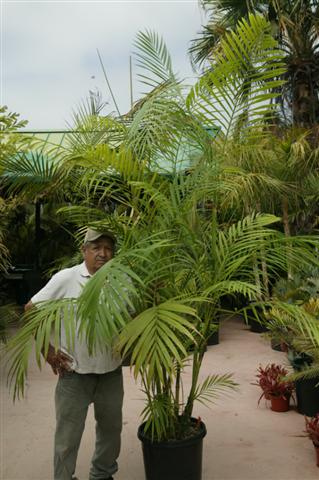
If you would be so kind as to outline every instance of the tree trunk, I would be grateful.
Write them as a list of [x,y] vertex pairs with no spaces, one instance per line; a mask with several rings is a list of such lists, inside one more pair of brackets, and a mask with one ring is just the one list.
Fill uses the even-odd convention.
[[[290,228],[288,214],[288,198],[285,196],[282,201],[283,220],[284,232],[286,237],[289,238],[291,237],[291,233]],[[288,279],[292,279],[292,274],[291,267],[289,259],[290,258],[289,251],[291,247],[287,243],[287,271]]]

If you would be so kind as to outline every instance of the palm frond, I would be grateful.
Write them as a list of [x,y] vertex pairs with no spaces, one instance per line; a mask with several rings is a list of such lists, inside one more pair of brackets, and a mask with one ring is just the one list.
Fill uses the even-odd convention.
[[7,247],[4,242],[2,232],[0,232],[0,272],[6,272],[10,264],[10,258],[9,251]]
[[7,341],[9,331],[9,327],[19,320],[20,316],[18,312],[17,307],[15,304],[6,304],[4,305],[0,305],[0,344]]
[[150,72],[151,76],[144,74],[146,73],[139,74],[141,81],[145,84],[153,88],[161,84],[171,80],[175,80],[176,76],[173,72],[171,58],[163,39],[161,38],[154,32],[146,30],[145,32],[138,32],[134,45],[137,49],[135,56],[137,60],[137,65],[141,68],[143,72],[147,71]]
[[151,382],[153,378],[158,378],[163,380],[163,372],[169,375],[173,375],[172,366],[172,357],[180,364],[187,355],[183,339],[187,338],[192,342],[196,341],[194,337],[196,331],[193,320],[197,318],[196,310],[181,301],[171,300],[154,306],[142,312],[130,322],[120,334],[118,345],[125,355],[131,351],[132,365],[135,361],[134,372],[135,377],[142,370],[144,364],[147,371],[147,382]]
[[125,141],[129,148],[136,154],[139,159],[146,159],[150,162],[157,155],[168,155],[174,158],[180,135],[179,125],[182,123],[181,119],[185,114],[176,98],[176,85],[170,81],[156,87],[156,88],[144,98],[136,110],[132,120],[128,134]]
[[232,378],[232,374],[227,374],[219,375],[215,375],[211,375],[206,378],[203,383],[198,385],[194,393],[194,401],[198,401],[203,404],[207,405],[205,404],[212,402],[220,397],[221,394],[225,395],[225,390],[237,390],[238,385]]
[[274,107],[272,101],[276,96],[273,89],[282,85],[282,81],[274,79],[283,73],[283,55],[270,33],[270,25],[263,16],[256,16],[250,15],[248,20],[240,21],[235,31],[228,33],[222,41],[220,49],[214,58],[212,69],[205,73],[191,90],[187,99],[187,106],[194,111],[202,123],[220,125],[224,137],[224,141],[237,135],[254,137],[258,135],[260,139],[262,133],[257,127],[273,114]]
[[145,422],[144,432],[148,432],[153,441],[155,439],[159,441],[163,438],[169,436],[169,432],[174,437],[174,423],[171,419],[175,417],[174,412],[174,406],[173,399],[168,395],[157,395],[152,398],[149,398],[145,407],[142,412],[142,418]]
[[85,336],[90,352],[91,352],[106,345],[110,345],[114,338],[130,319],[130,311],[134,311],[134,306],[131,299],[137,296],[136,289],[133,282],[137,283],[141,282],[140,278],[128,267],[121,264],[119,260],[120,255],[99,269],[91,280],[86,284],[78,301],[78,308],[77,313],[80,319],[79,326],[79,334],[81,338]]
[[34,152],[26,152],[18,153],[10,159],[6,159],[5,166],[5,175],[2,176],[1,183],[6,187],[9,194],[22,193],[29,198],[33,198],[39,195],[45,195],[48,190],[53,191],[57,194],[61,181],[59,160],[36,151]]
[[10,338],[5,347],[4,354],[7,358],[7,362],[9,366],[8,375],[8,380],[10,387],[13,385],[13,399],[19,398],[24,395],[25,383],[29,360],[34,347],[37,365],[41,368],[42,362],[42,352],[45,358],[48,351],[49,344],[51,341],[57,350],[59,345],[62,318],[65,326],[66,340],[70,348],[74,341],[75,334],[74,299],[63,299],[58,300],[38,303],[36,308],[30,310],[24,315],[25,324],[21,327],[16,335]]
[[319,323],[316,317],[307,312],[302,306],[278,301],[277,299],[272,302],[273,306],[271,313],[272,317],[270,323],[281,328],[288,328],[296,339],[300,336],[308,341],[314,348],[318,349],[319,343]]

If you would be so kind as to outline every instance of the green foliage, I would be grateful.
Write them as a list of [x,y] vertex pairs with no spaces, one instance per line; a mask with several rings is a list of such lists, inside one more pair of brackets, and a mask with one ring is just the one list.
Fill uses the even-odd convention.
[[6,215],[8,215],[8,210],[10,210],[11,204],[10,204],[0,197],[0,215],[1,213],[0,232],[0,272],[6,271],[10,263],[9,260],[9,251],[5,244],[5,229],[6,223],[4,220]]
[[[6,170],[5,165],[17,152],[26,147],[27,141],[22,136],[17,133],[18,129],[22,128],[26,125],[27,121],[19,121],[19,114],[12,112],[8,112],[8,107],[3,105],[0,109],[0,185],[2,184],[1,177]],[[1,192],[0,203],[0,272],[6,270],[9,265],[9,251],[6,245],[5,240],[7,221],[8,216],[14,207],[14,203],[12,200],[3,198]]]
[[[176,76],[173,72],[171,57],[163,40],[155,32],[149,31],[139,32],[133,45],[138,49],[135,53],[135,57],[138,65],[144,73],[138,75],[142,82],[153,88],[160,84],[168,82],[172,80],[175,84]],[[153,78],[149,77],[151,73]],[[145,72],[148,72],[147,76]]]
[[61,176],[62,172],[59,168],[58,160],[51,156],[47,156],[39,152],[34,152],[19,152],[14,156],[6,160],[5,164],[6,168],[6,173],[2,179],[1,183],[6,189],[8,195],[14,195],[22,191],[26,199],[31,199],[36,198],[40,193],[41,196],[48,195],[48,190],[58,192],[61,182]]
[[225,35],[214,58],[213,68],[204,73],[189,94],[187,101],[188,107],[195,111],[201,122],[219,124],[226,140],[234,136],[255,137],[261,138],[262,133],[258,128],[262,120],[269,120],[272,116],[276,107],[271,101],[279,95],[274,91],[284,83],[275,78],[284,72],[283,63],[283,55],[278,48],[277,43],[271,35],[269,23],[261,16],[250,15],[248,19],[240,21],[236,30]]
[[290,377],[294,379],[305,377],[310,378],[318,377],[319,372],[319,329],[318,312],[319,314],[318,300],[316,303],[316,308],[308,311],[307,304],[301,305],[276,301],[274,301],[270,314],[269,327],[272,335],[277,335],[277,338],[286,343],[294,357],[299,357],[298,362],[302,368],[297,367],[299,371]]
[[27,121],[19,120],[19,114],[13,112],[9,112],[7,106],[0,106],[0,174],[2,174],[3,170],[3,161],[9,158],[17,152],[26,147],[29,141],[22,136],[17,133],[18,130],[26,126]]
[[29,358],[34,347],[37,364],[40,369],[43,361],[42,354],[46,355],[49,344],[52,340],[51,333],[54,332],[53,343],[56,350],[59,346],[59,342],[61,327],[61,322],[63,317],[67,343],[71,347],[74,341],[75,330],[74,305],[74,299],[63,299],[58,302],[54,301],[44,302],[38,305],[36,309],[30,310],[24,315],[25,325],[7,342],[5,354],[10,357],[10,365],[8,373],[8,377],[9,385],[14,385],[13,390],[13,398],[15,399],[24,396],[25,383],[28,369]]
[[12,304],[8,304],[2,305],[2,301],[1,300],[0,307],[0,344],[7,341],[9,334],[9,327],[13,325],[14,323],[18,321],[19,317],[19,313],[17,308],[16,305]]
[[[279,99],[281,106],[281,121],[316,130],[319,115],[318,80],[318,18],[319,6],[317,0],[301,0],[291,1],[287,0],[247,1],[243,2],[235,0],[202,0],[200,3],[209,15],[207,24],[203,29],[198,38],[193,40],[190,50],[193,62],[209,69],[222,40],[243,20],[247,20],[252,13],[262,15],[269,23],[272,35],[278,40],[287,68],[280,77],[286,81],[281,90]],[[316,145],[318,139],[314,139]]]

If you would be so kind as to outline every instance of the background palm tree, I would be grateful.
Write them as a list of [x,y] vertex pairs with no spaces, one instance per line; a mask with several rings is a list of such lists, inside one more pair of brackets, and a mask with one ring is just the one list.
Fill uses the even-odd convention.
[[306,128],[311,128],[317,125],[319,120],[319,54],[318,31],[319,5],[318,0],[278,0],[241,2],[230,0],[202,0],[201,5],[209,14],[208,22],[197,39],[193,40],[190,51],[194,64],[207,65],[210,69],[209,62],[214,52],[218,51],[220,41],[227,32],[235,27],[240,19],[247,18],[250,12],[260,12],[271,22],[273,35],[278,39],[281,48],[285,55],[286,71],[282,76],[287,83],[281,88],[280,99],[282,108],[282,115],[287,122]]

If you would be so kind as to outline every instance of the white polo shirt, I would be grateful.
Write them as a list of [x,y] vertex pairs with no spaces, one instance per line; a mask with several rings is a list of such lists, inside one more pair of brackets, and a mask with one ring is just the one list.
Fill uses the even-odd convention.
[[[121,360],[119,356],[115,357],[112,353],[111,348],[106,346],[103,350],[98,350],[90,357],[85,339],[80,342],[76,336],[73,351],[71,351],[67,348],[67,344],[64,329],[62,321],[60,344],[60,349],[69,355],[73,360],[71,367],[75,372],[84,374],[87,373],[95,373],[102,374],[116,369],[121,364]],[[91,277],[84,262],[71,268],[64,269],[54,275],[46,285],[35,295],[31,298],[31,302],[35,304],[39,302],[56,299],[69,298],[75,298],[79,297],[83,287]]]

